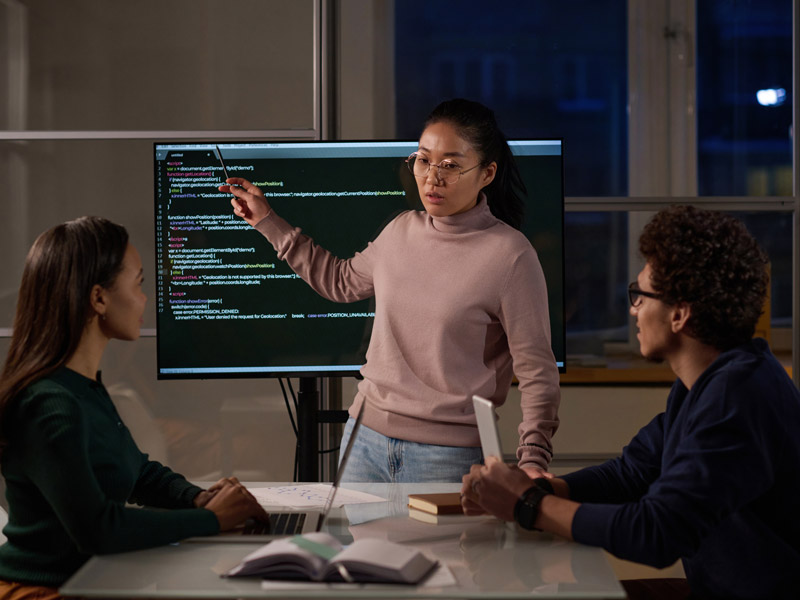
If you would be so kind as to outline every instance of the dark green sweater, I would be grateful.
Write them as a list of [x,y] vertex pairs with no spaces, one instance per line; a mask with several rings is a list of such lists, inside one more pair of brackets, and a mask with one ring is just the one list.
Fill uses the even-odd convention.
[[[220,530],[215,516],[210,510],[193,508],[193,499],[201,490],[159,463],[151,461],[137,447],[101,383],[88,379],[69,369],[63,368],[52,375],[29,386],[9,407],[5,421],[10,440],[2,455],[2,473],[6,481],[6,495],[9,507],[9,521],[3,532],[9,541],[0,547],[0,579],[54,587],[61,585],[92,555],[128,551],[170,543],[190,536],[215,534]],[[125,506],[127,502],[155,508],[147,509]]]

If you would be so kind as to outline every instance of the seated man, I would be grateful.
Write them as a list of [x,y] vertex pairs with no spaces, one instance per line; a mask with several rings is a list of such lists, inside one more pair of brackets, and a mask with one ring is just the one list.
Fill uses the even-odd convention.
[[602,547],[621,558],[662,568],[681,558],[687,577],[682,597],[671,592],[666,597],[735,598],[800,598],[800,393],[763,339],[751,339],[764,303],[768,279],[766,257],[741,223],[727,215],[683,206],[660,211],[645,228],[640,239],[640,252],[648,262],[628,291],[642,355],[652,361],[666,361],[678,377],[668,396],[666,410],[638,432],[619,458],[558,478],[529,479],[524,472],[491,458],[463,477],[462,502],[467,514],[489,513],[529,529],[542,529],[579,542]]

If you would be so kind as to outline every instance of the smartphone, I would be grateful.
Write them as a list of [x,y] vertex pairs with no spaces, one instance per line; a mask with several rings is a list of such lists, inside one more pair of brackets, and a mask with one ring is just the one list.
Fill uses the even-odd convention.
[[493,456],[498,457],[502,462],[503,456],[495,412],[493,403],[487,399],[477,395],[473,395],[473,405],[476,417],[484,459],[489,456]]

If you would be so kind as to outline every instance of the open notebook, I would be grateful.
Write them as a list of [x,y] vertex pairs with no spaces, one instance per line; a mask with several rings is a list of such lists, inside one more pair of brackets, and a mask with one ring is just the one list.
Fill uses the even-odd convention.
[[337,492],[340,486],[342,475],[345,470],[350,453],[360,427],[364,406],[363,402],[358,411],[352,432],[343,451],[338,470],[331,487],[322,510],[315,509],[276,511],[270,510],[270,524],[269,528],[259,523],[247,523],[242,527],[212,536],[202,536],[189,538],[185,541],[220,542],[265,542],[284,537],[305,533],[320,531],[332,507]]

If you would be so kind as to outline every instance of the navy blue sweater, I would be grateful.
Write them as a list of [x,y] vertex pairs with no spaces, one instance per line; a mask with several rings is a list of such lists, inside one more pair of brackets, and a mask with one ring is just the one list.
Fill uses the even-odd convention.
[[578,542],[602,547],[618,557],[658,567],[668,566],[681,557],[692,592],[704,598],[800,598],[800,393],[762,339],[758,339],[720,355],[689,390],[678,380],[672,387],[665,411],[640,430],[618,459],[565,476],[572,499],[582,503],[575,516],[571,532]]

